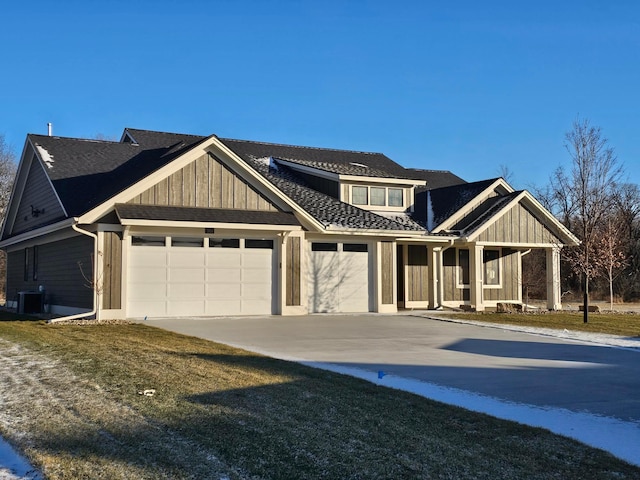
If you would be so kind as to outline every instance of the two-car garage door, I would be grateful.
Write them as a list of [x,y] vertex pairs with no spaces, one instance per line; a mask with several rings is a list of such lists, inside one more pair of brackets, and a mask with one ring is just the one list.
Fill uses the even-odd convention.
[[273,314],[273,240],[234,238],[223,239],[177,238],[146,236],[133,236],[129,256],[127,282],[128,286],[127,317],[162,317]]

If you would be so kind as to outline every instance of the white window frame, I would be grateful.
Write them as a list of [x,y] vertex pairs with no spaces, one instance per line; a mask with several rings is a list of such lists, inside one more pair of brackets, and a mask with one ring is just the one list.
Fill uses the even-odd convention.
[[[483,249],[482,270],[483,287],[493,289],[501,289],[503,286],[503,277],[504,275],[502,261],[502,249],[497,247],[495,248],[485,248]],[[487,264],[485,260],[485,253],[489,251],[497,252],[498,256],[495,260],[497,267],[498,283],[492,284],[488,284],[486,276],[487,272]]]
[[[356,206],[371,207],[382,207],[385,209],[394,210],[398,210],[406,208],[406,200],[407,196],[404,187],[391,187],[376,185],[350,185],[350,195],[351,203]],[[377,189],[384,190],[384,204],[372,204],[372,189]],[[401,205],[390,205],[389,196],[391,190],[395,190],[400,191],[402,200],[401,201]],[[357,203],[354,199],[354,189],[360,189],[358,188],[366,189],[366,203]]]

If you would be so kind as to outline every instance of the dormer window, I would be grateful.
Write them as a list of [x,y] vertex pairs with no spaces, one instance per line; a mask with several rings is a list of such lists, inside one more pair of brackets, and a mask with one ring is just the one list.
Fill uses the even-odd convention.
[[351,186],[351,203],[355,205],[379,207],[404,207],[404,193],[402,188],[358,186]]

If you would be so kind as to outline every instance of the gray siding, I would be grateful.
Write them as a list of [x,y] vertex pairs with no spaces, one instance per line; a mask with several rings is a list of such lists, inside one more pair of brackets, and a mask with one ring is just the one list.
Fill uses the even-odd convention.
[[[64,213],[56,196],[48,180],[38,159],[34,158],[27,176],[27,181],[17,212],[11,234],[15,235],[61,219],[65,217]],[[44,213],[37,214],[37,216],[32,214],[32,208],[39,210],[44,210]]]
[[122,234],[118,232],[104,232],[104,245],[102,254],[103,268],[103,272],[101,281],[102,297],[102,308],[107,309],[121,309],[122,261]]
[[393,243],[384,241],[380,243],[381,251],[381,280],[382,304],[394,304],[393,291],[393,274],[394,270],[393,259]]
[[501,264],[501,288],[483,288],[483,299],[489,301],[516,301],[519,297],[518,293],[519,287],[519,256],[517,250],[507,249],[502,249]]
[[213,156],[205,154],[136,197],[128,203],[151,205],[215,208],[256,210],[263,211],[274,211],[278,210],[270,201],[244,180]]
[[503,242],[527,244],[550,244],[557,245],[562,242],[542,223],[527,209],[519,203],[512,208],[480,234],[477,240],[484,242]]
[[299,306],[301,303],[301,242],[299,237],[292,237],[287,240],[286,249],[287,247],[286,266],[286,306]]
[[457,265],[457,251],[454,247],[443,251],[443,297],[444,301],[458,301],[462,302],[470,299],[470,289],[467,287],[459,288],[457,284],[457,271],[459,267]]
[[428,301],[429,297],[428,286],[428,257],[427,246],[408,245],[407,274],[407,296],[409,301]]
[[[37,279],[33,280],[33,247],[8,253],[7,299],[11,301],[15,299],[17,292],[25,290],[37,290],[39,285],[43,285],[46,290],[46,303],[63,306],[92,309],[93,291],[89,285],[92,274],[92,263],[93,243],[91,239],[85,236],[79,236],[59,241],[37,245]],[[25,253],[29,255],[29,268],[27,281],[24,276]],[[78,262],[82,263],[82,269],[87,279],[84,278]]]

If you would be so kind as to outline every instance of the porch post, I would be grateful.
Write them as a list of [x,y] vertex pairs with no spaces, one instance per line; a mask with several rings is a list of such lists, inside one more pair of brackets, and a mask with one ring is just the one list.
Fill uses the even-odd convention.
[[547,308],[550,310],[562,310],[561,297],[560,272],[560,247],[551,247],[545,249],[546,253],[546,264],[547,286]]
[[471,306],[475,308],[476,311],[484,311],[483,294],[483,246],[473,245],[469,245],[470,293],[470,300]]
[[428,293],[429,309],[438,309],[441,305],[441,296],[439,295],[440,289],[439,287],[441,255],[442,247],[434,247],[428,246]]

